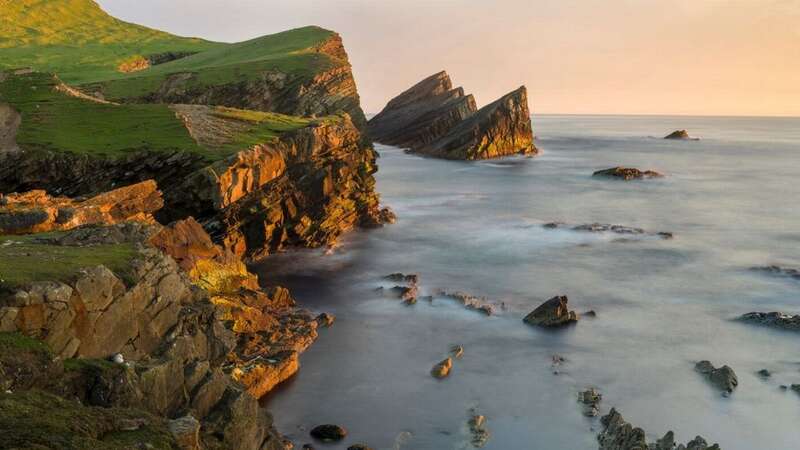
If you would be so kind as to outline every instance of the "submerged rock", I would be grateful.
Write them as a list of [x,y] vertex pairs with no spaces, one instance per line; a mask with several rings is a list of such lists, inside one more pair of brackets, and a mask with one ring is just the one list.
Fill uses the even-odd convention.
[[473,409],[471,412],[472,414],[468,422],[468,427],[471,435],[470,442],[474,448],[481,448],[485,446],[491,436],[486,426],[486,417],[479,414]]
[[547,229],[558,229],[565,228],[574,231],[596,233],[611,233],[630,236],[654,236],[663,239],[671,239],[675,236],[670,232],[650,232],[641,228],[627,226],[614,224],[598,223],[593,223],[577,225],[569,225],[562,222],[550,222],[542,225]]
[[451,347],[450,352],[452,356],[453,357],[459,359],[463,356],[464,352],[464,348],[460,345],[455,345]]
[[706,376],[713,385],[722,391],[724,395],[729,395],[738,386],[738,380],[735,373],[732,368],[726,365],[716,369],[711,362],[705,360],[699,362],[695,365],[695,369],[700,373]]
[[583,406],[583,414],[588,417],[596,417],[599,413],[599,404],[602,400],[602,396],[595,388],[591,388],[581,392],[578,395],[578,400]]
[[446,359],[438,363],[433,367],[431,371],[431,375],[436,378],[442,379],[448,376],[452,368],[453,364],[452,358],[446,358]]
[[593,173],[593,176],[600,177],[610,177],[622,179],[626,181],[637,179],[656,178],[664,177],[664,175],[656,171],[648,170],[643,171],[635,168],[620,167],[619,166],[611,168],[597,171]]
[[407,148],[411,152],[450,159],[462,159],[471,160],[492,158],[514,154],[535,154],[539,152],[534,145],[526,88],[521,87],[498,100],[478,110],[474,98],[470,95],[465,95],[463,87],[454,89],[449,75],[444,71],[427,78],[391,100],[381,112],[369,121],[368,129],[372,137],[378,142]]
[[495,305],[490,302],[487,298],[474,296],[463,292],[450,292],[443,290],[438,290],[436,293],[437,296],[447,298],[458,302],[468,309],[480,312],[488,316],[495,314]]
[[763,273],[770,275],[781,277],[786,277],[791,278],[796,280],[800,280],[800,269],[791,268],[774,265],[765,266],[753,267],[750,270]]
[[372,448],[365,444],[355,444],[348,447],[347,450],[372,450]]
[[576,312],[568,310],[568,298],[565,296],[557,296],[548,300],[542,304],[524,318],[524,322],[532,325],[544,327],[558,327],[578,322],[578,316]]
[[742,315],[739,319],[740,321],[748,323],[766,326],[795,332],[800,331],[800,315],[791,315],[779,312],[771,312],[767,313],[761,312],[752,312]]
[[688,134],[687,130],[677,130],[673,132],[664,137],[664,139],[677,140],[697,140],[697,138],[693,138]]
[[676,446],[673,431],[667,432],[664,437],[653,443],[647,444],[644,430],[628,423],[616,409],[612,409],[608,414],[600,419],[603,429],[598,436],[599,450],[721,450],[718,444],[709,445],[706,440],[699,436],[685,445],[681,444]]
[[323,441],[339,441],[343,439],[347,436],[347,431],[341,426],[333,424],[324,424],[317,426],[310,431],[310,435],[314,438]]

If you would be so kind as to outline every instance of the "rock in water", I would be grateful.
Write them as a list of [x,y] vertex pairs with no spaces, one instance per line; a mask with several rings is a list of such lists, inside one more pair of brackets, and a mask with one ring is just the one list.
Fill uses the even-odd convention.
[[339,441],[345,438],[348,432],[343,427],[332,424],[325,424],[317,426],[311,430],[310,435],[314,438],[324,441]]
[[608,415],[601,418],[601,423],[604,428],[598,436],[599,450],[721,450],[718,444],[708,445],[707,441],[699,436],[685,445],[676,445],[673,431],[667,432],[663,438],[654,443],[647,444],[644,430],[627,423],[616,409],[612,408]]
[[739,320],[744,322],[766,326],[791,331],[800,331],[800,315],[791,315],[779,312],[771,312],[767,313],[761,312],[751,312],[740,317]]
[[474,448],[483,448],[489,439],[490,433],[486,426],[486,417],[482,415],[476,414],[473,409],[473,414],[468,423],[471,436],[471,443]]
[[664,139],[677,140],[695,140],[695,138],[691,138],[688,133],[687,130],[677,130],[664,137]]
[[440,139],[415,151],[428,155],[449,159],[472,160],[488,159],[516,154],[534,155],[539,152],[533,143],[533,135],[526,88],[523,86],[498,100],[482,108],[477,112],[460,123]]
[[524,86],[479,110],[472,95],[465,95],[463,88],[454,88],[451,79],[445,71],[427,78],[390,101],[383,111],[370,120],[368,128],[371,136],[378,142],[407,148],[412,152],[450,159],[462,159],[471,160],[492,158],[514,154],[536,154],[537,150],[533,143],[533,135],[528,104],[527,91]]
[[599,409],[598,405],[602,399],[602,395],[594,388],[591,388],[578,394],[578,401],[584,406],[583,414],[588,417],[596,417],[599,413]]
[[557,327],[567,325],[578,321],[578,316],[576,312],[568,310],[568,298],[565,296],[557,296],[548,300],[538,307],[524,318],[524,322],[532,325],[544,327]]
[[355,444],[348,447],[347,450],[371,450],[373,449],[365,444]]
[[695,365],[695,369],[706,376],[713,385],[722,390],[725,395],[732,393],[738,384],[738,379],[732,368],[726,365],[716,369],[711,362],[705,360],[699,362]]
[[452,368],[453,363],[451,358],[447,358],[440,362],[433,367],[431,371],[431,375],[435,377],[440,379],[444,378],[448,376]]
[[390,101],[384,109],[369,121],[368,130],[371,137],[377,141],[385,144],[414,149],[432,142],[442,137],[459,123],[477,111],[476,104],[473,95],[465,95],[463,87],[455,88],[448,74],[442,71],[423,80]]
[[593,173],[593,176],[600,177],[609,177],[618,178],[627,181],[636,179],[659,178],[663,177],[664,175],[658,172],[650,170],[643,171],[636,168],[630,168],[618,166],[611,168],[597,171]]

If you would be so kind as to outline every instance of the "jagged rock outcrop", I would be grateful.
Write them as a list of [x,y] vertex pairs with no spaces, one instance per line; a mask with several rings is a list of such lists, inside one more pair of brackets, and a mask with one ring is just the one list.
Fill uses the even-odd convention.
[[390,101],[381,112],[370,120],[368,129],[372,138],[381,143],[403,147],[412,152],[443,158],[472,160],[492,158],[514,154],[535,154],[539,152],[534,145],[526,88],[524,86],[479,110],[472,95],[465,95],[463,88],[455,88],[446,72],[441,72],[427,78]]
[[39,190],[18,194],[0,195],[0,234],[23,234],[67,230],[86,225],[105,224],[114,224],[129,221],[136,221],[144,223],[153,223],[154,219],[152,215],[163,206],[162,195],[154,181],[151,180],[113,190],[85,200],[75,200],[64,197],[51,197],[45,191]]
[[643,171],[635,168],[630,168],[618,166],[611,168],[597,171],[593,173],[593,176],[600,177],[609,177],[618,178],[627,181],[636,179],[659,178],[663,177],[664,175],[656,171],[648,170]]
[[6,103],[0,102],[0,154],[15,152],[19,150],[16,141],[17,132],[21,122],[21,115]]
[[525,323],[548,328],[553,327],[558,327],[575,323],[579,320],[576,312],[568,309],[568,298],[565,296],[556,296],[546,301],[534,310],[523,319]]
[[381,143],[406,148],[418,148],[433,142],[442,137],[459,123],[476,112],[477,108],[473,95],[465,95],[463,87],[453,88],[452,80],[446,72],[442,71],[427,78],[390,101],[384,109],[370,120],[368,130],[371,137]]
[[732,368],[726,365],[717,368],[710,362],[705,360],[696,363],[695,368],[696,371],[704,375],[713,386],[723,392],[723,395],[730,395],[738,385],[738,379]]
[[528,107],[527,89],[523,86],[498,100],[482,108],[457,125],[441,138],[416,150],[418,153],[449,159],[459,159],[472,160],[487,159],[517,154],[534,155],[539,153],[533,142],[533,135],[530,114]]
[[648,444],[643,430],[628,423],[616,409],[612,408],[608,415],[601,418],[603,429],[598,436],[599,450],[721,450],[718,444],[709,445],[702,437],[698,436],[687,444],[676,444],[673,431],[667,432],[664,437],[653,443]]
[[767,313],[761,312],[753,312],[742,315],[739,319],[740,321],[753,324],[791,331],[800,331],[800,315],[792,315],[779,312],[771,312]]
[[286,163],[286,170],[277,177],[224,208],[207,228],[223,245],[237,254],[255,257],[271,253],[290,246],[316,247],[333,243],[341,233],[358,226],[370,227],[391,219],[391,214],[379,207],[379,199],[374,190],[375,183],[374,174],[377,170],[375,152],[361,143],[361,135],[345,115],[340,121],[328,122],[289,133],[276,144]]

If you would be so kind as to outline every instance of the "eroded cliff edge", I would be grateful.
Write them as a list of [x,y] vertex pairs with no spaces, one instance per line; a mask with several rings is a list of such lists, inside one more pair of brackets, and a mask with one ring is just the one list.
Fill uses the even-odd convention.
[[449,159],[464,159],[468,160],[487,159],[515,154],[534,155],[538,153],[533,141],[533,134],[528,104],[527,89],[523,86],[498,100],[478,110],[473,95],[465,95],[463,87],[453,88],[452,80],[446,72],[441,72],[427,78],[391,100],[383,110],[369,121],[368,128],[371,137],[380,143],[402,147],[416,153]]

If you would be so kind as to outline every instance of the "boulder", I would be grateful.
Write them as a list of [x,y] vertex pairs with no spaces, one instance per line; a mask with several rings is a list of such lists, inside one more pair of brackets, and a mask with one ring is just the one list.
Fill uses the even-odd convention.
[[486,417],[477,413],[477,412],[474,408],[471,412],[471,416],[467,423],[470,434],[470,443],[475,448],[481,448],[485,446],[490,437],[490,433],[486,426]]
[[638,179],[659,178],[663,177],[664,175],[656,171],[648,170],[643,171],[636,168],[631,168],[618,166],[611,168],[597,171],[593,173],[593,176],[598,177],[610,177],[624,180],[626,181]]
[[180,450],[201,450],[200,431],[201,423],[190,415],[169,421],[168,426],[169,431],[175,439],[177,445]]
[[575,323],[579,320],[576,312],[568,310],[568,298],[565,296],[557,296],[548,300],[542,304],[524,318],[524,322],[533,325],[543,327],[558,327]]
[[452,358],[446,358],[446,359],[438,363],[432,368],[431,373],[432,376],[439,379],[445,378],[449,375],[453,365]]
[[722,391],[725,396],[731,394],[738,384],[738,380],[736,375],[732,368],[726,365],[716,369],[711,362],[705,360],[697,363],[695,366],[696,371],[706,376],[710,383]]
[[313,428],[310,432],[311,437],[326,442],[339,441],[343,439],[347,436],[347,431],[341,426],[333,424],[322,424],[324,425],[319,425]]

